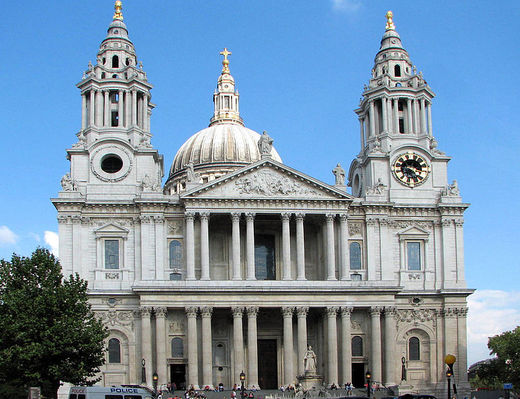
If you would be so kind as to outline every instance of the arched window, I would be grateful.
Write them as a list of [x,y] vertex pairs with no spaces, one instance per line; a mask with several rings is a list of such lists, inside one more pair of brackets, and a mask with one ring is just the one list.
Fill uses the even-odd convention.
[[417,337],[413,337],[409,339],[409,360],[420,360],[420,342],[418,338]]
[[109,340],[108,345],[108,363],[121,363],[121,351],[120,342],[117,338],[113,338]]
[[363,340],[360,336],[356,336],[352,338],[352,356],[363,356]]
[[182,266],[182,245],[180,241],[178,240],[172,240],[169,245],[169,261],[170,269],[180,269]]
[[119,59],[117,55],[114,55],[112,58],[112,68],[119,68]]
[[394,73],[395,77],[400,77],[401,75],[401,69],[400,65],[395,65],[394,68]]
[[181,357],[180,358],[184,357],[184,351],[183,340],[177,337],[172,339],[171,344],[172,357],[177,358]]
[[354,242],[350,244],[350,269],[353,270],[360,270],[361,268],[361,248],[360,243],[356,242]]

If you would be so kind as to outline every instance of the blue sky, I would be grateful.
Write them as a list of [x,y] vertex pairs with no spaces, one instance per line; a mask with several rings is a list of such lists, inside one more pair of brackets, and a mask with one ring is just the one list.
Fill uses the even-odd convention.
[[[357,107],[363,85],[367,83],[384,29],[386,10],[393,9],[395,26],[412,60],[436,94],[433,105],[433,129],[441,150],[453,157],[449,165],[449,178],[458,180],[464,201],[472,204],[466,213],[465,236],[467,285],[480,291],[470,298],[469,331],[469,363],[487,356],[487,337],[520,324],[520,301],[518,248],[520,212],[517,207],[520,190],[519,168],[515,166],[520,142],[519,91],[515,82],[520,58],[518,48],[519,1],[391,1],[323,0],[278,1],[270,0],[186,1],[126,0],[123,12],[130,36],[153,86],[152,100],[157,106],[152,115],[153,145],[164,155],[166,176],[176,151],[187,138],[207,125],[212,113],[212,95],[222,65],[219,53],[225,46],[232,51],[230,67],[241,95],[241,114],[248,128],[258,131],[268,130],[284,163],[326,182],[333,183],[332,169],[339,161],[346,169],[359,150],[359,125],[353,109]],[[9,258],[13,252],[27,256],[38,245],[54,247],[57,229],[56,212],[48,198],[58,195],[60,177],[69,170],[64,150],[72,145],[80,125],[80,94],[76,87],[89,60],[93,61],[113,14],[113,0],[68,1],[58,0],[46,2],[31,0],[22,3],[4,2],[0,44],[2,89],[0,100],[1,173],[0,188],[0,258]]]

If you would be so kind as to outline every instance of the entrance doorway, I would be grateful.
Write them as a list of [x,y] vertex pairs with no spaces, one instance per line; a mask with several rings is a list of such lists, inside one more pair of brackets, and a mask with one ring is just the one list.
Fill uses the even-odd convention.
[[277,341],[274,339],[264,339],[262,340],[258,340],[258,378],[259,384],[262,389],[278,389],[277,368]]
[[186,388],[186,368],[185,364],[171,364],[170,367],[170,381],[173,385],[174,382],[177,390],[185,390]]
[[353,386],[357,388],[361,388],[365,386],[365,369],[364,371],[365,366],[364,363],[352,363],[352,382]]

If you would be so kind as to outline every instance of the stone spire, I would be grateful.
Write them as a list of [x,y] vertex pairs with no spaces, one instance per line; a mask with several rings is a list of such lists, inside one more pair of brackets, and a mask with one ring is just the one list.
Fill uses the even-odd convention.
[[239,94],[237,90],[235,90],[235,82],[233,77],[230,73],[228,56],[232,54],[226,47],[220,54],[225,58],[222,61],[222,72],[218,79],[217,88],[213,96],[214,108],[214,115],[210,121],[210,126],[220,123],[237,123],[241,125],[244,125],[239,113]]

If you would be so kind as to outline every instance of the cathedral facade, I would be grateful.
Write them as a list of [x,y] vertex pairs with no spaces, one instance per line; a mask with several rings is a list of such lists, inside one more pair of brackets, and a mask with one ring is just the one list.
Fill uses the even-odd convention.
[[71,170],[62,179],[62,191],[52,201],[58,212],[61,263],[65,274],[76,273],[88,281],[91,305],[108,328],[106,363],[102,368],[102,384],[151,384],[156,373],[159,385],[174,381],[178,387],[234,386],[244,371],[247,387],[273,388],[294,383],[304,372],[304,356],[309,344],[317,355],[316,369],[327,384],[363,386],[367,370],[378,385],[407,387],[414,391],[430,392],[446,387],[444,355],[456,355],[455,374],[458,384],[466,385],[466,298],[470,293],[464,277],[463,214],[468,205],[462,202],[457,183],[446,180],[449,157],[438,149],[432,128],[432,90],[414,67],[388,12],[387,23],[369,80],[356,113],[360,123],[360,151],[346,172],[338,163],[333,186],[285,165],[267,133],[260,134],[247,128],[240,116],[239,95],[229,68],[229,51],[224,48],[222,68],[213,97],[214,113],[208,127],[188,138],[178,151],[163,185],[163,158],[151,143],[151,85],[137,57],[122,16],[121,3],[116,1],[116,12],[98,52],[95,65],[90,64],[77,86],[81,92],[81,127],[74,145],[67,150]]

